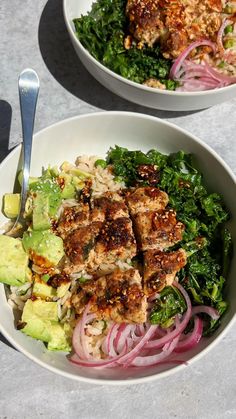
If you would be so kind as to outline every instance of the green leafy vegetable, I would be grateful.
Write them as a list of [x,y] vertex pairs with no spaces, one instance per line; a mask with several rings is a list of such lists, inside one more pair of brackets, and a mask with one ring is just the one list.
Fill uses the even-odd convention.
[[166,286],[161,292],[159,297],[156,301],[154,308],[152,310],[150,317],[150,322],[153,324],[158,324],[163,327],[168,327],[172,325],[175,315],[179,313],[183,314],[187,309],[185,301],[183,297],[177,288],[170,286]]
[[[220,194],[208,192],[203,182],[202,174],[196,169],[191,155],[181,151],[169,155],[165,155],[155,150],[151,150],[145,154],[140,151],[130,151],[125,148],[116,146],[108,151],[107,163],[112,165],[115,176],[119,176],[127,186],[147,185],[156,186],[165,191],[169,197],[169,205],[176,211],[178,220],[184,223],[185,227],[182,241],[174,246],[174,250],[181,247],[186,251],[188,259],[187,264],[178,274],[179,280],[189,293],[193,304],[204,304],[213,306],[222,314],[227,308],[227,304],[224,300],[224,285],[232,253],[232,238],[228,230],[223,227],[225,221],[229,220],[229,213],[225,208]],[[155,323],[168,324],[179,307],[177,298],[174,303],[172,288],[166,287],[163,291],[163,296],[160,300],[157,307],[152,314],[151,321]],[[144,179],[140,176],[140,165],[152,166],[159,172],[155,183],[149,181],[148,177]],[[213,332],[220,322],[211,320],[207,315],[205,323],[205,334]],[[170,294],[168,299],[166,293]]]
[[150,78],[155,78],[165,85],[168,90],[175,90],[177,83],[169,79],[168,76],[172,61],[162,58],[158,45],[151,48],[145,46],[140,49],[134,44],[128,50],[124,46],[124,40],[127,34],[128,21],[125,14],[126,0],[99,0],[93,4],[91,10],[88,14],[74,20],[75,29],[78,37],[85,48],[100,62],[113,71],[128,79],[138,83],[142,83]]
[[222,253],[222,260],[223,268],[222,273],[225,278],[228,273],[230,262],[231,256],[232,258],[233,248],[232,237],[230,233],[227,229],[222,229],[221,233],[221,237],[223,242]]

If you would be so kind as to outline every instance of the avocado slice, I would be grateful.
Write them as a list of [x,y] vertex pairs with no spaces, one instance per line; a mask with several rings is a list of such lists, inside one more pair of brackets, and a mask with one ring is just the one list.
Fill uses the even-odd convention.
[[52,298],[57,296],[57,290],[51,286],[46,284],[45,282],[38,280],[37,279],[34,283],[32,291],[33,296],[42,298],[43,299],[48,299],[48,298],[52,299]]
[[31,280],[31,272],[28,266],[29,258],[22,245],[22,241],[19,239],[4,235],[0,235],[0,250],[1,248],[0,257],[0,282],[10,285],[15,286],[20,286],[27,282]]
[[4,196],[3,207],[3,211],[6,216],[6,217],[11,219],[16,218],[19,212],[20,204],[20,194],[16,193],[6,193]]
[[[39,178],[38,177],[34,177],[30,176],[29,179],[29,185],[31,185],[36,182],[38,182]],[[18,175],[18,181],[20,185],[21,186],[22,186],[23,174],[22,170],[21,170]]]
[[24,327],[21,330],[22,332],[31,337],[42,341],[48,344],[47,346],[49,350],[71,351],[70,337],[71,333],[70,331],[70,327],[67,323],[63,325],[58,322],[57,309],[57,302],[51,302],[43,301],[39,299],[33,301],[29,299],[26,303],[24,307],[21,320],[23,324],[26,323]]
[[33,230],[46,230],[50,228],[51,226],[51,222],[49,216],[49,197],[46,195],[42,193],[36,193],[34,194],[33,203],[33,213],[32,218],[33,226]]
[[70,344],[72,332],[71,328],[70,328],[68,323],[64,323],[66,324],[55,324],[51,325],[50,334],[50,339],[47,346],[48,349],[54,351],[61,351],[70,352],[71,350],[71,344]]
[[56,266],[64,255],[63,240],[59,237],[54,234],[49,230],[38,231],[28,230],[23,235],[22,243],[25,250],[29,255],[30,259],[37,265],[43,265],[47,267]]
[[58,176],[59,182],[59,184],[62,185],[62,198],[65,199],[70,199],[75,198],[76,194],[76,189],[72,182],[72,176],[66,173],[62,173]]
[[38,194],[43,194],[48,200],[48,213],[49,217],[55,217],[56,215],[62,200],[61,192],[61,188],[60,187],[55,179],[48,178],[44,179],[39,177],[38,181],[30,185],[30,194],[34,197],[35,193]]

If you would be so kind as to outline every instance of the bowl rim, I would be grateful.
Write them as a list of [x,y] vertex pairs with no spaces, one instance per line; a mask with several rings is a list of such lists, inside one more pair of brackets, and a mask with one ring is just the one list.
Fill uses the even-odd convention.
[[[170,376],[176,372],[181,371],[187,366],[191,366],[195,362],[199,360],[218,344],[223,337],[227,334],[229,330],[233,325],[236,319],[236,313],[234,313],[228,324],[224,328],[207,347],[197,354],[192,357],[186,364],[177,365],[170,369],[144,377],[136,378],[131,378],[119,380],[98,378],[88,378],[70,373],[48,364],[42,361],[26,349],[19,343],[16,343],[14,339],[2,325],[0,319],[0,332],[9,342],[12,346],[32,361],[51,372],[53,372],[67,378],[86,383],[101,385],[121,385],[142,384]],[[236,186],[236,176],[225,161],[207,144],[196,136],[183,128],[180,127],[171,122],[163,120],[160,118],[142,113],[123,111],[97,111],[95,112],[81,114],[60,120],[40,130],[34,134],[34,141],[48,130],[64,124],[70,124],[71,121],[94,118],[98,118],[111,115],[112,116],[119,116],[140,118],[156,122],[165,126],[170,127],[191,138],[195,142],[207,150],[223,167]],[[8,161],[15,154],[20,151],[21,143],[12,150],[0,164],[0,170]],[[4,284],[0,284],[0,291],[4,292]]]
[[75,32],[72,28],[71,24],[71,20],[68,15],[68,10],[67,3],[71,0],[63,0],[63,10],[64,20],[68,31],[70,35],[74,41],[86,57],[102,70],[110,76],[115,78],[121,82],[125,83],[134,88],[137,88],[145,92],[149,93],[158,94],[166,96],[185,97],[195,97],[214,96],[222,92],[226,92],[229,90],[236,89],[236,83],[223,87],[215,89],[202,91],[188,92],[183,92],[167,90],[163,90],[158,88],[154,88],[129,80],[106,67],[90,54],[86,48],[82,44],[77,37]]

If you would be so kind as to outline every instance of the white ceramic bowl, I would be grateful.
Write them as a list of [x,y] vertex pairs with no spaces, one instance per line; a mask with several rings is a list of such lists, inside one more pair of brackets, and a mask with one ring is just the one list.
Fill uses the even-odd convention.
[[85,14],[89,11],[94,0],[63,0],[64,19],[74,48],[80,59],[89,72],[102,84],[110,90],[120,96],[130,101],[140,105],[162,110],[179,111],[188,111],[206,108],[230,99],[235,97],[236,93],[236,84],[215,90],[200,92],[187,92],[165,91],[148,87],[128,80],[118,75],[101,64],[94,58],[90,54],[82,45],[75,34],[73,19]]
[[[150,116],[135,113],[115,112],[100,112],[76,117],[60,122],[37,133],[34,138],[31,175],[35,176],[40,175],[42,166],[61,164],[64,160],[73,162],[78,155],[85,154],[92,154],[104,156],[110,146],[119,145],[134,149],[140,149],[147,151],[152,148],[156,148],[165,153],[175,152],[181,149],[194,154],[198,165],[204,175],[210,190],[222,193],[226,204],[232,215],[232,220],[229,226],[236,244],[236,184],[234,176],[224,162],[217,156],[215,152],[197,138],[183,130],[171,124]],[[71,364],[66,358],[65,353],[48,352],[42,343],[31,338],[16,330],[14,326],[14,319],[12,311],[6,300],[4,286],[0,283],[0,330],[13,345],[31,359],[50,370],[71,378],[88,382],[114,384],[127,384],[145,382],[187,368],[185,365],[175,366],[168,364],[143,369],[133,368],[113,370],[109,369],[97,369],[81,368]],[[227,296],[230,307],[222,322],[221,326],[211,338],[203,340],[195,349],[186,353],[184,357],[189,364],[198,359],[204,354],[209,357],[209,351],[228,329],[235,315],[236,309],[236,256],[231,263],[231,271],[228,279]],[[0,165],[0,198],[5,192],[12,192],[20,154],[20,147],[16,147]],[[0,223],[6,221],[1,214]]]

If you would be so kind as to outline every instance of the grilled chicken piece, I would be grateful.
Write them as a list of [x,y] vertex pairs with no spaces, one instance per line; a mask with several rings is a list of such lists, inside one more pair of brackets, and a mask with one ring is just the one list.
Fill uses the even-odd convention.
[[193,41],[204,39],[210,39],[215,40],[222,21],[222,0],[133,0],[127,0],[126,13],[130,22],[129,27],[130,32],[139,43],[139,48],[146,44],[151,48],[157,42],[161,44],[163,55],[167,58],[176,58]]
[[114,220],[118,218],[129,217],[129,214],[128,209],[125,203],[122,198],[117,195],[119,194],[114,194],[108,193],[110,194],[105,194],[101,197],[98,198],[94,200],[94,210],[99,210],[103,213],[104,213],[106,221],[107,220]]
[[175,278],[177,272],[187,263],[187,258],[186,253],[182,248],[176,251],[170,252],[165,252],[154,249],[155,250],[149,250],[144,253],[144,291],[147,296],[150,296],[156,293],[161,291],[166,285],[171,285]]
[[110,269],[106,268],[111,264],[113,264],[118,261],[125,261],[135,256],[137,252],[136,241],[132,229],[132,225],[130,219],[125,217],[102,223],[97,222],[89,225],[81,227],[75,230],[64,239],[64,244],[65,252],[68,258],[65,263],[64,270],[67,274],[78,272],[84,268],[91,273],[98,270],[104,271],[110,271],[114,270],[114,266],[109,266]]
[[93,268],[102,264],[111,264],[117,261],[124,261],[135,256],[137,252],[136,240],[132,228],[132,224],[129,218],[124,217],[122,218],[118,218],[114,220],[109,220],[104,223],[97,238],[95,247],[93,260],[90,264],[90,268],[94,269]]
[[[136,243],[132,228],[132,225],[126,204],[118,194],[107,193],[103,196],[94,200],[93,207],[90,211],[86,205],[70,208],[63,215],[58,228],[58,232],[64,239],[65,252],[68,258],[65,264],[65,270],[68,274],[79,271],[85,268],[90,272],[95,271],[101,265],[105,265],[112,264],[118,260],[124,261],[136,255]],[[82,207],[83,211],[79,211]]]
[[99,279],[90,281],[79,288],[78,292],[72,299],[72,304],[74,307],[77,314],[81,314],[83,311],[88,301],[90,301],[91,305],[90,311],[96,313],[97,317],[107,320],[112,320],[119,323],[125,322],[142,323],[146,321],[147,302],[141,284],[141,278],[138,271],[133,268],[125,271],[117,270],[110,274],[99,278]]
[[121,197],[118,193],[110,193],[108,192],[101,197],[96,199],[92,203],[92,207],[91,210],[88,203],[79,202],[77,205],[69,207],[65,207],[64,211],[60,219],[57,227],[57,231],[60,236],[64,238],[70,233],[74,230],[80,227],[89,225],[94,222],[103,222],[107,219],[115,219],[121,217],[129,217],[128,209]]
[[101,223],[97,222],[98,223],[93,223],[86,226],[82,226],[68,234],[64,240],[64,246],[65,252],[70,261],[71,267],[70,273],[77,271],[79,271],[84,268],[86,264],[88,264],[91,257],[91,252],[95,246],[95,241],[100,231],[101,227]]
[[132,216],[140,212],[153,211],[158,211],[164,209],[168,203],[168,195],[163,191],[157,188],[153,187],[141,187],[134,190],[134,191],[127,195],[127,203]]
[[151,249],[155,249],[162,250],[166,249],[172,246],[181,240],[184,229],[184,225],[176,220],[176,212],[172,209],[165,209],[160,211],[155,211],[141,212],[137,214],[134,219],[134,227],[136,234],[137,241],[139,248],[143,251]]
[[105,219],[105,215],[104,211],[100,210],[99,208],[95,208],[91,210],[90,209],[88,204],[78,203],[80,204],[70,207],[65,207],[64,211],[59,221],[57,228],[57,232],[63,239],[74,230],[78,229],[78,228],[87,226],[94,222],[103,222]]

